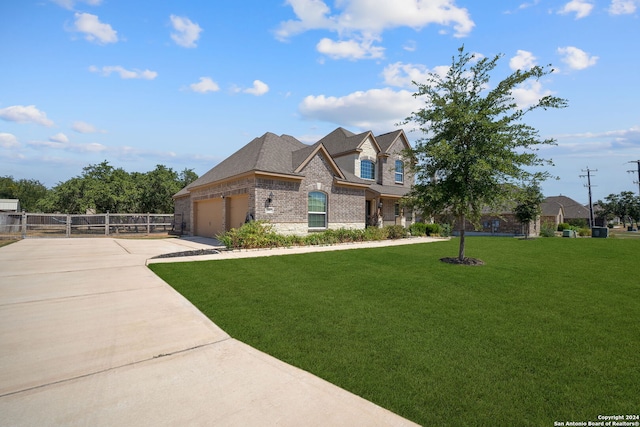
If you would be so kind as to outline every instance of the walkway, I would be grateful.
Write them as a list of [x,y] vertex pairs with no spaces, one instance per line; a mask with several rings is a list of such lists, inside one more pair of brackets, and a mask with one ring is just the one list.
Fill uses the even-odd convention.
[[[146,425],[299,426],[361,426],[372,425],[405,426],[413,423],[310,374],[279,361],[230,337],[144,266],[149,258],[161,254],[211,248],[209,241],[191,241],[183,239],[137,240],[102,238],[77,238],[73,239],[28,239],[0,248],[0,425],[25,426],[65,425],[118,426]],[[295,249],[266,251],[242,251],[198,257],[213,259],[294,253]],[[151,259],[155,262],[186,260],[190,258]]]

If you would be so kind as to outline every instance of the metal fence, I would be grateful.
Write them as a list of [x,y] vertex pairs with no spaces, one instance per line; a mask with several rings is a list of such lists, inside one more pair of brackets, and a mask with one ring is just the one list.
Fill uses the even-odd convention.
[[0,213],[0,238],[57,237],[106,236],[115,235],[129,235],[175,233],[176,226],[173,214],[114,214],[110,213],[102,214],[53,214],[31,213],[21,212],[23,213]]

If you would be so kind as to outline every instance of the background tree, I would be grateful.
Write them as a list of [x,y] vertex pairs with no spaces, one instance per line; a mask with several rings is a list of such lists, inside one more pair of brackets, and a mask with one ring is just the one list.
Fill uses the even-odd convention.
[[478,223],[483,207],[494,207],[513,197],[511,184],[522,185],[530,181],[541,182],[550,176],[546,171],[532,172],[532,168],[551,164],[550,160],[541,159],[534,150],[540,145],[556,143],[553,139],[541,139],[536,129],[521,122],[527,113],[540,108],[561,108],[566,106],[566,100],[551,96],[544,96],[534,105],[523,108],[517,105],[513,96],[513,89],[530,79],[540,79],[554,70],[536,66],[527,71],[517,70],[492,88],[489,84],[490,76],[501,56],[478,59],[461,47],[444,78],[432,72],[424,83],[414,82],[418,89],[414,97],[424,97],[425,107],[411,114],[403,123],[416,123],[424,135],[407,154],[416,161],[411,165],[417,179],[409,198],[428,215],[449,211],[456,219],[460,233],[459,262],[465,261],[465,227],[467,220]]
[[83,213],[90,211],[97,213],[173,213],[173,203],[172,196],[185,186],[197,179],[197,175],[190,169],[185,169],[181,174],[163,165],[157,165],[154,170],[146,173],[129,173],[121,168],[115,168],[106,161],[85,167],[81,175],[56,185],[45,198],[38,203],[44,212]]
[[618,194],[610,194],[605,197],[605,201],[599,200],[596,202],[601,208],[599,216],[609,220],[618,217],[623,223],[623,227],[626,226],[628,220],[631,226],[635,220],[637,226],[640,219],[640,212],[636,212],[640,209],[640,197],[634,195],[634,193],[630,191],[624,191]]
[[544,197],[537,183],[533,183],[525,187],[519,194],[518,203],[514,209],[514,213],[517,219],[523,224],[525,224],[525,238],[529,238],[530,223],[537,220],[537,219],[541,214],[541,205],[544,200]]
[[39,200],[46,196],[48,190],[44,184],[36,180],[26,179],[15,180],[10,176],[3,177],[0,177],[0,198],[11,199],[19,199],[21,209],[29,212],[33,212],[37,210],[37,204]]

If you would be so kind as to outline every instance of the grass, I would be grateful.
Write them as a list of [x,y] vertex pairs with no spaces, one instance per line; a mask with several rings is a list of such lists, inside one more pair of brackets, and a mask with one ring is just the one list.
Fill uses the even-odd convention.
[[457,254],[458,241],[275,257],[189,263],[155,264],[149,266],[230,335],[280,359],[315,374],[422,425],[494,425],[547,426],[556,421],[596,421],[599,414],[638,413],[640,390],[640,283],[637,272],[640,241],[617,239],[569,239],[555,238],[528,240],[472,237],[467,240],[467,255],[485,260],[485,266],[472,267],[444,264],[438,258]]

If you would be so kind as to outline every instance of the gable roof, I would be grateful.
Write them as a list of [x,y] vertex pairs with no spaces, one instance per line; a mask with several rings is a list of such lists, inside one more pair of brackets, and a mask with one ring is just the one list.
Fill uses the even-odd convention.
[[[217,165],[184,189],[186,190],[253,171],[258,171],[287,174],[293,174],[292,161],[292,152],[308,147],[294,137],[287,135],[278,136],[272,133],[268,132],[260,137],[253,140]],[[175,195],[181,195],[182,191]]]
[[342,179],[346,179],[343,173],[337,165],[325,147],[320,141],[314,145],[303,148],[292,153],[292,158],[294,170],[294,173],[300,173],[313,157],[320,153],[324,154],[325,159],[338,177]]
[[390,132],[376,136],[375,138],[379,145],[381,149],[382,153],[386,154],[390,153],[391,148],[398,139],[402,137],[402,142],[405,148],[410,148],[406,137],[402,129]]
[[319,141],[324,145],[331,156],[337,156],[355,151],[357,151],[365,140],[370,136],[379,151],[381,150],[376,140],[371,131],[367,131],[359,134],[355,134],[341,127],[339,127],[324,137]]
[[579,218],[589,218],[590,216],[589,209],[585,206],[574,200],[566,196],[559,195],[561,196],[551,196],[546,198],[543,203],[543,210],[545,203],[557,203],[563,208],[564,212],[564,217],[568,219]]

